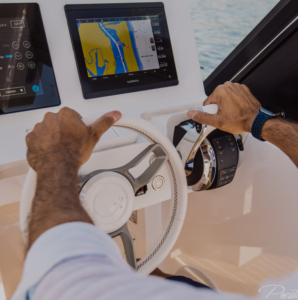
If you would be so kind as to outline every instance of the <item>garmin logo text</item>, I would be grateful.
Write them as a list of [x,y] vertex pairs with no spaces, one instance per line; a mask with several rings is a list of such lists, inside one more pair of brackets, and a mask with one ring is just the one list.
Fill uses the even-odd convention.
[[129,84],[132,83],[136,83],[140,81],[138,80],[131,80],[126,82]]

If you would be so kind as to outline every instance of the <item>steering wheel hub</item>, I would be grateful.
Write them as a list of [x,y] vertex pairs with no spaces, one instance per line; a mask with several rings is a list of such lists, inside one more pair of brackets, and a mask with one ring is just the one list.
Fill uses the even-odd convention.
[[108,233],[116,231],[126,223],[132,214],[134,198],[135,198],[134,191],[129,181],[124,176],[114,172],[104,172],[94,176],[85,184],[80,193],[81,203],[91,217],[96,226]]

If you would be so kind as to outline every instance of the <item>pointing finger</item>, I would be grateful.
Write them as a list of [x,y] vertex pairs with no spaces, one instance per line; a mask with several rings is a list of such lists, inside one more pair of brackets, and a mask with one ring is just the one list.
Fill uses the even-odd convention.
[[112,111],[114,112],[110,112],[104,115],[98,119],[91,125],[89,127],[93,135],[94,134],[95,135],[97,140],[114,124],[120,119],[122,115],[121,114],[119,111]]

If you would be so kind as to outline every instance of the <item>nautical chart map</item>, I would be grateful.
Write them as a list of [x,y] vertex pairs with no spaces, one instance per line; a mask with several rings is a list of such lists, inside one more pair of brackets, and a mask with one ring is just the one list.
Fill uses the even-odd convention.
[[134,72],[153,69],[159,69],[159,64],[150,20],[125,21],[107,22],[81,22],[77,19],[77,23],[88,75],[88,77],[94,77]]

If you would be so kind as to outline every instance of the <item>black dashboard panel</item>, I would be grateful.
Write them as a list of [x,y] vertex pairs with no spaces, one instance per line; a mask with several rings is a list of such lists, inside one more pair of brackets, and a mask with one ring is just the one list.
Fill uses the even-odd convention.
[[61,105],[48,46],[41,15],[39,5],[35,3],[21,4],[0,4],[0,114],[4,114],[47,107]]
[[178,85],[178,78],[163,3],[130,3],[128,4],[98,4],[76,5],[66,5],[65,10],[67,18],[83,93],[85,99],[107,96],[164,87]]

